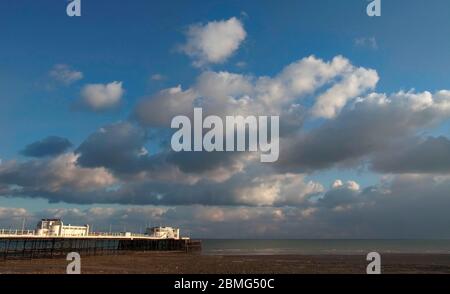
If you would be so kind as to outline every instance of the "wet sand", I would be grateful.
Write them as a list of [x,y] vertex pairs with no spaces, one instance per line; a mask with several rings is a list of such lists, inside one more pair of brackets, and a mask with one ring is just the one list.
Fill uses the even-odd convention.
[[[281,255],[233,256],[227,255],[223,256],[160,252],[149,252],[145,253],[131,253],[116,255],[82,257],[81,262],[82,273],[89,274],[218,274],[330,274],[342,274],[346,273],[365,274],[365,270],[368,263],[363,255]],[[450,255],[426,254],[383,254],[382,259],[382,272],[392,274],[400,273],[413,274],[429,273],[444,274],[450,273]],[[38,259],[34,260],[14,260],[0,261],[0,273],[33,274],[64,274],[68,262],[64,259]]]

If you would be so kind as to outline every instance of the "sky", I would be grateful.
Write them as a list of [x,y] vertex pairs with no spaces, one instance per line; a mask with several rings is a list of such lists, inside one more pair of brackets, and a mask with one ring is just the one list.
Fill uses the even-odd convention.
[[[82,0],[81,17],[68,17],[66,11],[67,0],[0,1],[0,227],[20,227],[24,218],[31,229],[40,217],[60,217],[70,223],[89,223],[99,230],[141,230],[146,226],[160,224],[178,226],[191,237],[215,238],[449,238],[450,180],[450,3],[445,0],[382,0],[382,16],[370,17],[365,13],[369,1],[293,0],[275,1],[263,0],[231,1],[156,1]],[[200,106],[210,115],[280,115],[280,156],[276,163],[262,163],[252,152],[174,152],[170,147],[170,120],[177,115],[191,116],[194,106]]]

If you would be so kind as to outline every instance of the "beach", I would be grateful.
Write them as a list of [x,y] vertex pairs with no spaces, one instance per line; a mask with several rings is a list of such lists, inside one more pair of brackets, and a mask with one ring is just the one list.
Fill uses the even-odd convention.
[[[128,252],[120,255],[86,256],[81,258],[81,274],[88,274],[365,274],[367,263],[365,255],[231,255],[209,255],[166,252]],[[450,254],[383,254],[381,263],[382,267],[382,273],[391,274],[450,274]],[[64,259],[11,260],[0,261],[0,274],[62,274],[66,273],[66,267],[69,262]]]

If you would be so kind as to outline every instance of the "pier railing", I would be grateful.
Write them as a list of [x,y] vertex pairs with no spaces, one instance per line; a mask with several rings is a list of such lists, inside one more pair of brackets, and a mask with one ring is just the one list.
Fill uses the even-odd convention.
[[35,230],[10,230],[0,229],[0,236],[5,235],[23,236],[32,236],[36,234]]
[[[153,237],[148,235],[144,234],[125,232],[88,232],[90,233],[86,236],[89,237],[131,237],[129,238],[136,237],[144,238],[147,237]],[[0,229],[0,237],[3,236],[34,236],[39,237],[41,236],[37,234],[35,230],[12,230]],[[58,236],[47,235],[43,235],[43,236],[52,237],[58,237]],[[59,237],[71,237],[70,235],[63,235]]]

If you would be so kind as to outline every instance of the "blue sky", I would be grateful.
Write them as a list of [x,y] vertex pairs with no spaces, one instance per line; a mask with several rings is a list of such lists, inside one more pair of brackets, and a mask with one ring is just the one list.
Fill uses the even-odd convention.
[[[82,0],[82,16],[70,18],[65,13],[66,1],[1,1],[0,6],[0,155],[2,162],[14,160],[25,163],[30,159],[19,153],[25,146],[49,136],[57,136],[70,139],[75,149],[100,127],[129,120],[138,102],[164,89],[181,85],[183,90],[189,88],[203,71],[223,71],[256,77],[277,75],[287,65],[311,55],[327,62],[341,54],[355,66],[375,70],[380,78],[375,91],[389,94],[413,89],[417,92],[447,90],[450,84],[450,2],[445,0],[423,1],[382,1],[382,17],[369,18],[366,13],[367,0],[330,1],[255,1],[156,1]],[[177,49],[186,42],[186,33],[191,25],[227,20],[233,17],[240,21],[246,32],[245,41],[222,63],[198,67],[192,66],[193,59]],[[377,184],[392,173],[372,170],[360,162],[356,165],[346,163],[310,171],[304,176],[308,180],[317,181],[327,188],[337,179],[357,181],[362,188]],[[121,81],[124,92],[119,106],[107,112],[96,112],[74,109],[74,105],[86,84],[106,84],[113,81]],[[0,197],[0,207],[23,207],[33,212],[55,207],[65,208],[98,206],[113,207],[124,207],[114,201],[110,203],[83,205],[66,201],[48,205],[46,195],[39,199],[22,196]],[[83,78],[67,85],[56,82],[49,74],[56,64],[65,64],[72,70],[82,72]],[[438,135],[448,136],[449,120],[444,118],[439,124],[416,129],[416,134]],[[157,143],[147,141],[144,146],[152,152],[158,152]],[[319,127],[323,121],[313,121],[306,124],[311,128]],[[161,80],[151,79],[155,75],[161,75]]]

